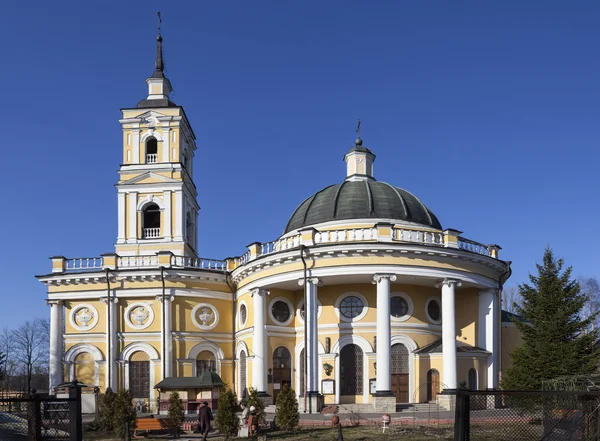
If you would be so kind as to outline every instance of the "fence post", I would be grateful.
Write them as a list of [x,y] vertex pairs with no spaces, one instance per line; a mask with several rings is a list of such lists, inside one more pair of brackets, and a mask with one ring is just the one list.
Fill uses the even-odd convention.
[[42,439],[42,426],[41,403],[41,396],[37,394],[35,389],[32,389],[31,393],[27,401],[28,429],[29,440],[37,441]]
[[82,408],[81,387],[76,380],[73,380],[69,387],[69,411],[70,433],[69,441],[83,441],[82,418]]
[[460,386],[456,391],[455,418],[454,441],[469,441],[470,435],[470,407],[468,391],[465,386],[466,386],[466,382],[461,382]]

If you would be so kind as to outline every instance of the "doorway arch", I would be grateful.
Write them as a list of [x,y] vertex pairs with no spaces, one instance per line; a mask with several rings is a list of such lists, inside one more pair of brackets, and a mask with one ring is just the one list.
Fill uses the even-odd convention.
[[437,400],[437,396],[440,391],[440,378],[439,373],[436,369],[432,369],[427,372],[427,400],[428,402]]
[[273,397],[274,404],[276,404],[278,394],[286,383],[291,388],[291,352],[285,347],[281,346],[276,348],[273,354]]
[[409,385],[409,375],[410,371],[409,364],[409,350],[403,343],[397,343],[391,346],[391,385],[392,391],[396,396],[396,403],[408,403],[410,400]]

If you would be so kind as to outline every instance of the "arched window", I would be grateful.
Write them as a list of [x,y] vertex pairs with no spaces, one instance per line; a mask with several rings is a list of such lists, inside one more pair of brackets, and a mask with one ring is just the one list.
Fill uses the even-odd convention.
[[146,163],[155,163],[157,162],[157,158],[158,146],[157,139],[153,137],[152,137],[147,140],[146,145]]
[[95,385],[96,382],[95,377],[95,362],[92,354],[86,352],[82,352],[77,355],[74,361],[75,365],[74,374],[76,379],[80,381],[84,382],[89,385]]
[[439,373],[436,369],[432,369],[427,372],[427,400],[428,402],[436,400],[437,396],[440,391],[440,379]]
[[303,348],[300,353],[300,365],[299,369],[300,381],[300,395],[304,395],[305,389],[305,363],[306,365],[305,351]]
[[274,389],[274,394],[273,398],[276,403],[278,393],[285,384],[291,387],[291,352],[287,348],[280,346],[273,352],[273,383],[279,384],[280,389]]
[[240,392],[241,398],[247,398],[247,359],[245,351],[241,351],[239,359],[240,377]]
[[161,213],[159,208],[157,204],[153,203],[147,205],[144,209],[142,214],[143,236],[144,239],[153,238],[159,238],[161,233],[160,234]]
[[149,399],[150,389],[150,357],[146,352],[140,351],[136,351],[131,356],[129,362],[129,388],[132,398],[144,398]]
[[475,368],[471,368],[468,373],[468,388],[471,390],[478,390],[478,386],[477,371]]
[[410,401],[409,390],[409,375],[410,371],[409,366],[409,352],[406,346],[400,342],[391,346],[391,370],[392,390],[396,396],[397,402],[402,403],[407,403]]
[[212,372],[216,372],[216,361],[215,357],[213,353],[209,351],[202,351],[197,355],[196,366],[196,376],[199,376],[206,371]]
[[352,344],[344,346],[340,352],[340,378],[344,379],[340,382],[340,395],[359,395],[363,394],[363,351],[358,345]]

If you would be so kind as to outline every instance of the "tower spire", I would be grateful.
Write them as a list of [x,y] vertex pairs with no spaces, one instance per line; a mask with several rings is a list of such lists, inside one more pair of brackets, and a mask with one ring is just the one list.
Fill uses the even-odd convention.
[[153,77],[156,78],[164,78],[164,65],[163,56],[162,41],[163,41],[161,33],[161,26],[162,22],[161,15],[160,11],[157,12],[158,18],[158,22],[157,45],[157,52],[155,64],[155,71]]

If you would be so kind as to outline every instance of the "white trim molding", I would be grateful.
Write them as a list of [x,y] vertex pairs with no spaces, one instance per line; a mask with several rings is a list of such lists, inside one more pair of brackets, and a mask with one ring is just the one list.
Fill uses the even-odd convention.
[[413,316],[414,310],[414,304],[410,296],[403,292],[392,292],[390,296],[390,302],[392,297],[399,297],[405,300],[407,304],[407,311],[405,315],[400,317],[396,317],[391,314],[391,304],[390,307],[390,317],[392,322],[403,322],[407,320]]
[[[295,309],[293,303],[289,299],[282,297],[275,297],[269,302],[268,309],[267,307],[269,316],[273,322],[277,325],[282,326],[286,326],[290,324],[294,318],[295,314],[294,313]],[[272,309],[276,301],[280,301],[287,305],[289,313],[289,316],[287,320],[282,322],[276,319],[273,314]]]
[[88,343],[80,343],[69,348],[64,355],[64,361],[69,367],[69,380],[72,381],[75,379],[75,360],[77,356],[82,353],[89,353],[92,355],[94,362],[94,382],[96,386],[100,386],[99,381],[99,374],[100,366],[104,364],[105,359],[103,354],[100,349],[95,346]]
[[165,211],[165,205],[161,198],[157,197],[152,194],[148,194],[145,198],[139,200],[139,201],[136,207],[136,211],[139,212],[143,211],[146,205],[150,205],[148,204],[154,203],[158,206],[161,211]]
[[[97,309],[93,306],[89,304],[79,304],[72,309],[69,315],[69,321],[72,327],[80,331],[87,331],[93,329],[96,325],[98,321],[98,313]],[[83,309],[88,309],[92,316],[89,320],[87,325],[81,326],[77,323],[76,318],[77,312]]]
[[[192,309],[191,315],[192,321],[197,328],[204,330],[210,330],[216,327],[218,323],[219,319],[219,314],[217,309],[214,305],[207,303],[199,303]],[[212,322],[205,321],[201,319],[198,315],[198,309],[203,308],[209,309],[212,313]],[[207,312],[208,311],[204,311],[203,314]],[[204,324],[208,322],[210,324]],[[200,321],[197,320],[200,319]]]
[[[130,328],[138,330],[142,330],[147,328],[153,323],[154,319],[154,312],[152,307],[149,303],[143,302],[135,302],[128,305],[126,309],[124,314],[124,318],[126,323]],[[147,319],[145,323],[138,324],[134,324],[131,320],[130,316],[134,308],[140,308],[140,307],[145,309],[147,312]]]
[[129,388],[129,364],[131,356],[137,351],[145,352],[150,358],[149,362],[150,366],[149,385],[149,398],[151,403],[154,396],[155,374],[155,369],[156,363],[160,361],[160,357],[158,351],[153,346],[146,342],[135,342],[126,346],[121,353],[119,358],[119,362],[124,365],[124,387],[127,391]]
[[[298,305],[296,309],[296,315],[301,324],[304,324],[304,319],[302,316],[301,311],[302,313],[302,308],[304,305],[304,301],[302,298],[298,303]],[[319,299],[316,299],[317,309],[317,319],[321,319],[320,318],[322,314],[322,305]]]
[[[239,300],[238,313],[238,325],[240,329],[243,329],[246,325],[248,321],[249,313],[248,307],[245,301],[241,300],[240,302]],[[242,307],[244,307],[246,312],[246,319],[242,322],[241,317],[242,319],[242,313],[241,315]]]
[[402,344],[408,349],[409,357],[409,402],[414,402],[415,386],[415,357],[414,353],[418,348],[418,346],[414,340],[410,337],[406,335],[402,334],[391,335],[390,349],[394,344]]
[[335,359],[335,379],[337,380],[335,384],[335,402],[340,403],[340,375],[341,360],[340,356],[342,348],[350,344],[354,344],[360,347],[363,352],[363,403],[370,403],[369,396],[369,355],[373,354],[373,346],[363,337],[355,335],[347,335],[340,338],[332,347],[331,352],[338,355]]
[[[358,292],[345,292],[339,296],[336,300],[334,304],[334,310],[339,319],[345,322],[357,322],[364,318],[367,313],[369,308],[367,299],[364,295]],[[351,296],[354,296],[360,299],[363,304],[363,308],[361,313],[357,316],[353,318],[349,318],[342,314],[340,310],[340,306],[342,301],[346,298]]]
[[192,376],[195,377],[197,376],[197,367],[195,362],[198,356],[201,352],[206,351],[211,352],[215,357],[217,373],[221,376],[221,364],[225,357],[223,350],[219,346],[214,343],[205,341],[194,346],[190,349],[187,359],[192,361]]

